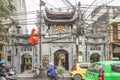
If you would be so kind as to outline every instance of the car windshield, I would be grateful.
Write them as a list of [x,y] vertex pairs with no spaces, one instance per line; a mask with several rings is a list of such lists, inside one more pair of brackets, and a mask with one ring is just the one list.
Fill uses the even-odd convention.
[[111,64],[111,70],[114,72],[119,72],[120,74],[120,64],[116,64],[118,63],[114,64]]
[[78,67],[83,68],[87,69],[89,65],[90,64],[80,64],[81,65]]
[[104,70],[104,65],[100,64],[92,64],[88,67],[88,71],[95,72],[100,73],[98,72],[103,72]]

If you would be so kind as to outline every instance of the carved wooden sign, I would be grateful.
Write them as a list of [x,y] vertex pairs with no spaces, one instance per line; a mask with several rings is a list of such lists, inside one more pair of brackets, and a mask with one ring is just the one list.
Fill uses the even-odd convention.
[[64,26],[56,26],[55,29],[55,31],[61,30],[65,32],[66,31]]

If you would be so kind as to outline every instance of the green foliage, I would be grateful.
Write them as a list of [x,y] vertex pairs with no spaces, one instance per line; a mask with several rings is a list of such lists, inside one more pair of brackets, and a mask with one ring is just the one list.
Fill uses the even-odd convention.
[[60,55],[59,54],[55,54],[54,58],[55,56],[55,59],[60,60]]
[[[0,0],[0,21],[1,23],[3,19],[8,19],[8,17],[11,21],[13,19],[10,17],[16,9],[15,10],[15,6],[13,4],[13,0]],[[8,41],[6,34],[6,30],[3,25],[0,25],[0,40],[4,41]]]
[[28,62],[24,65],[28,66],[32,66],[32,62]]
[[64,73],[66,71],[63,69],[57,69],[57,73],[60,74]]
[[5,30],[4,26],[1,25],[0,28],[0,39],[3,41],[7,41],[6,31]]
[[26,69],[31,69],[32,65],[32,62],[27,62],[26,64],[25,62]]
[[13,4],[13,0],[0,0],[0,18],[4,18],[5,19],[10,18],[10,16],[14,13],[12,12],[16,10],[14,5]]

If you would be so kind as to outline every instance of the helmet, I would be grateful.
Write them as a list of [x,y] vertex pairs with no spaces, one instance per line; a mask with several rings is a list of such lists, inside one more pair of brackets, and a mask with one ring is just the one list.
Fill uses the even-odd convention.
[[4,64],[5,62],[4,61],[0,61],[0,64]]

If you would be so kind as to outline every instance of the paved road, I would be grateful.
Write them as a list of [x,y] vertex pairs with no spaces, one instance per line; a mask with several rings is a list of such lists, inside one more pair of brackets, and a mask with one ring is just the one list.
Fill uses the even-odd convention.
[[[16,75],[20,78],[17,80],[49,80],[47,79],[35,79],[31,78],[33,77],[33,74],[18,74]],[[64,74],[63,72],[64,79],[62,80],[71,80],[70,77],[69,72],[65,72]]]
[[[49,80],[47,79],[39,79],[27,78],[20,78],[17,80]],[[72,80],[69,78],[65,78],[62,80]]]

